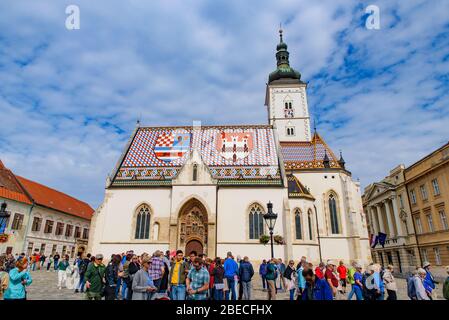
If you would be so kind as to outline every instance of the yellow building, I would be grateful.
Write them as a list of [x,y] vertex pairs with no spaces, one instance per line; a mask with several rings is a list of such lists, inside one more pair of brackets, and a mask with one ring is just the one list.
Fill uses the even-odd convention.
[[449,142],[443,146],[407,168],[404,172],[406,181],[405,182],[410,204],[414,227],[417,235],[417,243],[420,250],[420,262],[429,261],[434,267],[449,265],[449,225],[447,216],[449,208]]

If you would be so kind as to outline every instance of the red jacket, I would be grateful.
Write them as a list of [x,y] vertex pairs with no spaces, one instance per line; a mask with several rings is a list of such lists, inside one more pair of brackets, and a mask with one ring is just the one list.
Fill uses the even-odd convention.
[[208,271],[210,275],[210,277],[209,288],[213,288],[214,284],[214,280],[213,271],[215,267],[215,263],[211,263],[209,266]]
[[319,267],[316,267],[315,270],[315,274],[319,279],[323,279],[324,277],[324,275],[322,271]]

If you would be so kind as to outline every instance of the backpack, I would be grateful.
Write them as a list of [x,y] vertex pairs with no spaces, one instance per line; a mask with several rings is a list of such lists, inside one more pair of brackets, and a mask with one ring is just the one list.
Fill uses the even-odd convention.
[[416,289],[414,281],[414,276],[409,276],[407,279],[407,294],[408,296],[411,300],[415,300],[417,296],[416,291]]
[[80,274],[84,274],[85,273],[87,269],[87,265],[86,261],[82,260],[80,262],[79,268],[79,272]]

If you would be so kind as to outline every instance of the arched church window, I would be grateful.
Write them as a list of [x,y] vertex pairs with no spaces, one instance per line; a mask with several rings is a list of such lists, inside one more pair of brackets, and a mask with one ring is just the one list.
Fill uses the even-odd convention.
[[295,127],[287,127],[287,136],[293,136],[295,135],[294,128]]
[[308,220],[309,237],[310,240],[313,240],[313,230],[312,223],[313,219],[312,218],[312,211],[309,209],[307,216]]
[[135,240],[136,239],[149,239],[150,221],[151,216],[149,207],[146,205],[142,205],[142,206],[138,208],[136,218]]
[[295,231],[296,239],[302,239],[302,233],[301,216],[301,211],[298,209],[296,209],[294,214],[295,216]]
[[193,167],[193,175],[192,179],[193,181],[197,181],[197,170],[198,172],[197,164],[194,164]]
[[290,101],[286,101],[284,104],[284,116],[287,118],[293,118],[294,116],[294,111],[292,106],[292,102]]
[[249,215],[249,238],[252,239],[259,239],[261,235],[265,234],[264,233],[264,229],[263,210],[261,206],[257,204],[253,204],[250,208]]
[[338,234],[340,233],[339,226],[337,211],[337,208],[335,196],[332,193],[329,197],[328,201],[330,218],[331,228],[332,235],[333,234]]

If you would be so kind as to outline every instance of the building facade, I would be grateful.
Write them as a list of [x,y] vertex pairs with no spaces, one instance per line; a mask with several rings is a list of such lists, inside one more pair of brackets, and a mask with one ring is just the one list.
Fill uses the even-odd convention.
[[147,127],[137,126],[112,173],[107,180],[104,200],[93,216],[89,246],[93,253],[100,252],[107,255],[132,249],[137,253],[181,249],[188,253],[193,250],[206,253],[209,257],[224,256],[230,250],[236,255],[248,255],[252,261],[259,261],[269,257],[271,249],[260,241],[268,232],[263,216],[267,211],[267,203],[271,202],[278,217],[274,230],[278,243],[275,247],[275,256],[287,259],[297,259],[304,255],[314,262],[331,258],[367,263],[371,260],[365,219],[358,182],[353,181],[342,157],[338,158],[317,132],[311,132],[305,84],[299,72],[290,67],[287,45],[282,41],[282,32],[276,55],[277,69],[269,75],[265,100],[268,124],[259,125],[217,126]]
[[400,165],[390,171],[390,173],[386,178],[379,182],[373,183],[367,186],[362,197],[364,210],[367,216],[369,233],[372,237],[377,235],[381,232],[387,235],[384,248],[378,243],[372,250],[373,261],[384,265],[391,264],[397,267],[397,272],[405,274],[409,272],[417,266],[419,262],[419,255],[405,183],[405,178],[404,173],[405,169],[404,165]]
[[57,253],[62,254],[68,254],[72,259],[78,252],[82,253],[87,249],[90,221],[94,210],[87,204],[65,194],[38,183],[14,174],[11,170],[7,169],[0,162],[0,202],[5,202],[10,216],[3,228],[6,241],[0,243],[0,253],[24,253],[28,255],[38,251],[42,254],[49,255]]
[[406,187],[409,197],[411,212],[417,236],[417,241],[420,250],[421,262],[428,261],[434,266],[441,267],[449,264],[449,226],[448,222],[449,198],[449,142],[437,150],[405,169]]

